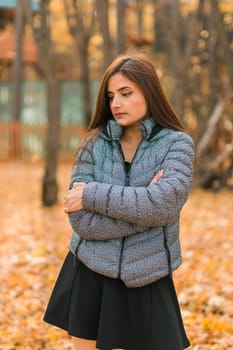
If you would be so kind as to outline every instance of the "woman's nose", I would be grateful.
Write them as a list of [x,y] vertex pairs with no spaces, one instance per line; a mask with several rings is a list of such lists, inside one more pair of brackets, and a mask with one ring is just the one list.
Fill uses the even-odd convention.
[[120,107],[121,103],[120,99],[118,98],[120,97],[114,96],[112,100],[111,106],[113,107],[111,108],[115,108]]

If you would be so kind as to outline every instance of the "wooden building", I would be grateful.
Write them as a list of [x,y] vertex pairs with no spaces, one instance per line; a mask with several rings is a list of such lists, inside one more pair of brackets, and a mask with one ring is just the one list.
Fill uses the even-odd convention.
[[[17,54],[17,43],[22,40],[21,55],[21,60],[22,64],[26,65],[30,65],[37,69],[38,55],[37,49],[33,38],[31,33],[30,33],[24,29],[24,24],[22,12],[20,15],[22,16],[21,20],[22,32],[21,38],[19,38],[19,30],[16,29],[17,24],[17,20],[16,16],[17,12],[17,0],[0,0],[0,81],[7,81],[11,80],[12,76],[12,68],[14,64],[15,58]],[[35,12],[38,8],[38,4],[33,0],[32,5]]]

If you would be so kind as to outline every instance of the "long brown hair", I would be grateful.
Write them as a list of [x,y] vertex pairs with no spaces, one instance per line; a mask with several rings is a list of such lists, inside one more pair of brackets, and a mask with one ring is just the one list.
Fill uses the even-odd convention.
[[149,115],[153,117],[157,123],[164,127],[181,131],[186,131],[181,121],[175,112],[167,98],[162,87],[155,69],[152,63],[147,56],[141,53],[135,53],[133,54],[124,54],[119,56],[109,65],[104,74],[101,81],[99,91],[96,102],[96,106],[91,120],[89,125],[87,134],[84,140],[84,144],[97,136],[101,130],[105,127],[109,119],[113,119],[109,104],[109,99],[107,93],[109,78],[115,74],[120,73],[136,84],[143,93],[147,103]]

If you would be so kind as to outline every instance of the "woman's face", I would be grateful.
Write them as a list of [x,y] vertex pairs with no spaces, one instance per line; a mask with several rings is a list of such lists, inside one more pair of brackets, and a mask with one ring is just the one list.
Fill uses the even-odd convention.
[[123,127],[128,127],[137,125],[140,121],[146,117],[147,113],[147,103],[143,94],[136,84],[130,80],[120,73],[117,73],[109,78],[107,89],[107,94],[109,98],[110,104],[110,108],[116,122]]

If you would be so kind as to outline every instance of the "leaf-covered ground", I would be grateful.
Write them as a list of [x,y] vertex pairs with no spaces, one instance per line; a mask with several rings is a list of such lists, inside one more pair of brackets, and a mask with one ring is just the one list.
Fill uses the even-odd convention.
[[[43,169],[40,163],[17,162],[11,163],[3,161],[0,165],[0,305],[0,350],[65,350],[72,349],[71,340],[64,332],[46,324],[42,320],[44,310],[50,293],[63,259],[67,252],[67,247],[71,232],[66,215],[63,212],[62,205],[63,195],[68,185],[71,169],[71,163],[60,164],[58,174],[60,187],[59,196],[59,204],[52,208],[42,208],[40,200],[40,192]],[[192,343],[192,350],[233,350],[233,230],[232,226],[233,204],[233,193],[225,191],[217,194],[200,190],[193,190],[182,212],[181,227],[181,237],[183,256],[183,265],[174,275],[186,329]]]

